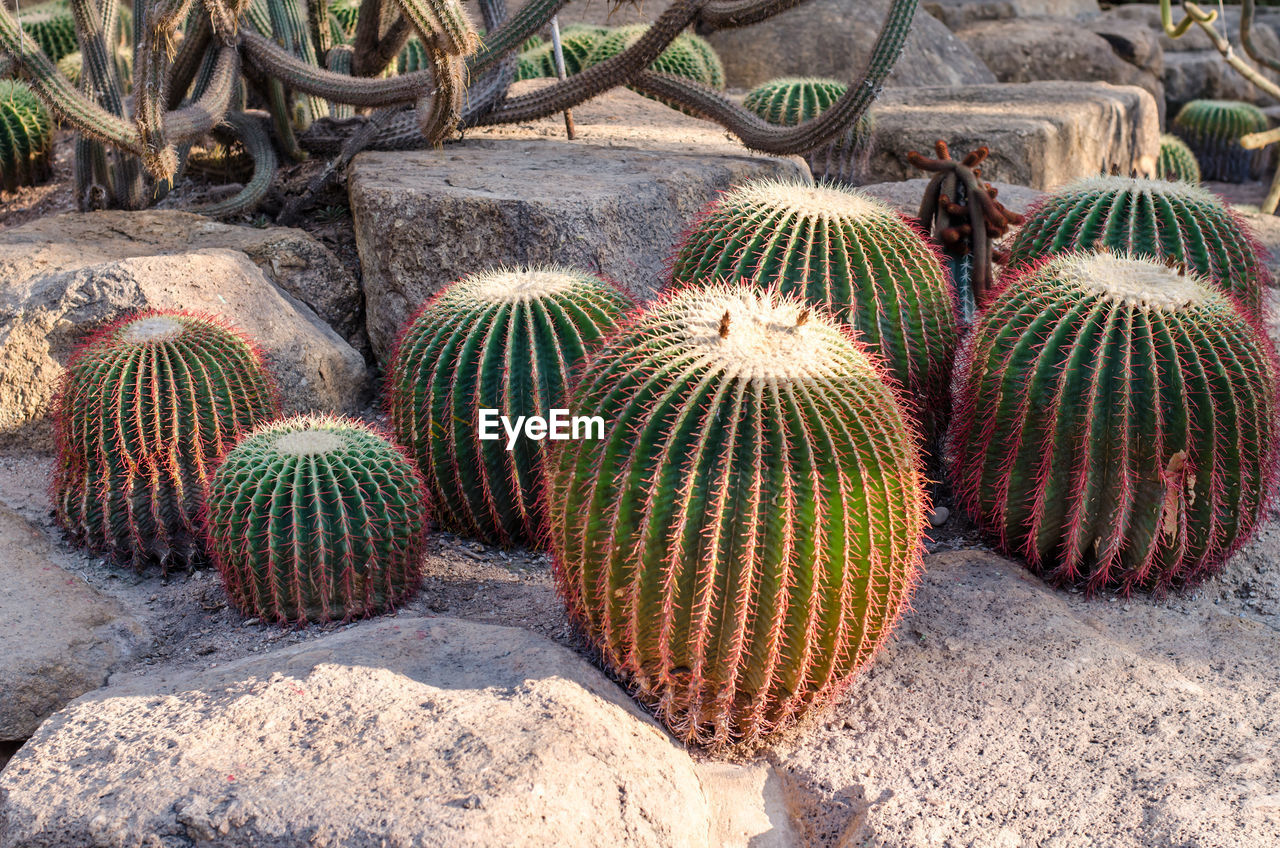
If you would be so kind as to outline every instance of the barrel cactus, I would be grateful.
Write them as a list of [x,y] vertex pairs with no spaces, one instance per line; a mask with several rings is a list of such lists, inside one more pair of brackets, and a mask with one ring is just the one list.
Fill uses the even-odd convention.
[[[567,75],[576,74],[588,66],[592,54],[608,31],[604,28],[580,25],[572,25],[564,28],[561,34],[562,51]],[[526,44],[519,56],[517,79],[525,79],[557,76],[552,42],[539,40]]]
[[1269,124],[1265,114],[1257,107],[1246,102],[1215,100],[1193,100],[1182,107],[1173,122],[1172,130],[1174,134],[1184,139],[1197,158],[1204,179],[1240,183],[1262,176],[1270,157],[1270,149],[1247,150],[1238,143],[1243,135],[1268,129]]
[[1161,144],[1157,164],[1157,176],[1161,179],[1199,184],[1202,178],[1200,168],[1193,152],[1181,139],[1171,134],[1163,134],[1160,139]]
[[673,259],[673,283],[678,286],[715,281],[743,281],[800,295],[855,327],[861,339],[886,360],[889,369],[918,413],[926,436],[936,435],[945,420],[950,373],[958,338],[954,298],[937,253],[899,213],[855,190],[793,182],[762,180],[749,182],[722,195],[694,225]]
[[[846,93],[847,86],[837,81],[828,79],[791,77],[772,80],[761,85],[749,92],[743,102],[744,107],[769,123],[781,126],[794,126],[819,116]],[[806,157],[814,178],[843,182],[856,178],[869,144],[871,132],[871,119],[868,111],[840,139],[809,153]]]
[[1019,274],[997,295],[975,326],[957,381],[958,392],[949,453],[954,488],[967,511],[1011,553],[1025,558],[1032,569],[1053,582],[1100,590],[1165,589],[1193,584],[1211,574],[1257,527],[1272,488],[1276,456],[1276,370],[1270,345],[1234,303],[1201,277],[1146,260],[1104,253],[1064,253]]
[[769,732],[838,692],[888,637],[909,596],[920,566],[925,502],[914,437],[876,363],[839,322],[809,304],[750,286],[713,285],[674,293],[622,328],[591,360],[573,396],[574,409],[607,421],[603,439],[566,442],[555,452],[549,492],[555,577],[570,612],[606,663],[683,740],[718,746]]
[[13,80],[0,80],[0,180],[6,190],[13,191],[22,186],[35,184],[46,180],[52,173],[53,123],[47,107],[24,83]]
[[243,337],[215,318],[172,312],[146,312],[116,322],[91,338],[71,356],[55,405],[57,464],[53,489],[56,518],[75,541],[138,569],[156,561],[163,567],[196,564],[202,558],[199,522],[205,487],[214,465],[242,434],[279,413],[274,386],[256,349]]
[[230,599],[244,614],[279,623],[349,619],[383,612],[411,596],[418,586],[427,521],[426,494],[412,461],[381,435],[358,421],[324,416],[301,416],[269,423],[251,432],[229,453],[210,483],[205,524],[211,553]]
[[1214,281],[1256,313],[1261,307],[1263,288],[1271,277],[1245,224],[1215,196],[1202,188],[1184,183],[1119,177],[1100,177],[1081,180],[1057,190],[1031,211],[1009,248],[1008,268],[1029,265],[1047,255],[1081,249],[1105,248],[1114,252],[1148,256],[1175,264],[1182,264]]
[[436,506],[437,520],[451,530],[500,545],[538,545],[543,534],[544,506],[541,500],[546,449],[544,441],[525,437],[510,438],[495,416],[504,416],[511,422],[536,415],[546,420],[566,403],[566,387],[588,348],[609,331],[632,305],[630,298],[608,283],[587,273],[552,267],[484,272],[462,279],[424,306],[409,323],[391,362],[389,411],[396,438],[416,458]]
[[50,2],[19,11],[19,18],[23,32],[37,44],[52,61],[56,62],[68,54],[79,50],[76,34],[74,17],[68,3]]
[[[704,38],[685,31],[676,37],[648,68],[653,71],[689,79],[721,90],[725,84],[723,65],[715,51]],[[636,24],[616,28],[601,39],[589,57],[589,64],[597,64],[623,52],[641,38],[648,29],[649,24]]]

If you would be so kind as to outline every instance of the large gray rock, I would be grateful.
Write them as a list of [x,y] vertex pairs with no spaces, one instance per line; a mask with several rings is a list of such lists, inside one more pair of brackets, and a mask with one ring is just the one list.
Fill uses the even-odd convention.
[[[692,848],[711,845],[711,833],[734,835],[726,845],[785,845],[789,826],[775,803],[720,825],[692,761],[608,679],[575,654],[527,631],[450,619],[390,618],[201,673],[129,680],[83,698],[46,722],[0,775],[0,847],[197,844],[212,846],[528,846],[666,846]],[[767,796],[766,778],[758,779],[742,800]]]
[[1050,16],[1062,18],[1096,17],[1100,9],[1096,0],[927,0],[921,4],[929,13],[955,31],[978,21],[1010,19],[1020,17],[1037,17]]
[[910,150],[930,154],[937,139],[945,140],[957,155],[986,144],[992,152],[983,165],[984,178],[1045,190],[1077,178],[1107,172],[1148,174],[1152,172],[1160,145],[1156,103],[1147,91],[1131,86],[1073,82],[1035,82],[956,87],[886,90],[873,108],[874,130],[867,182],[895,181],[921,176],[905,157]]
[[44,719],[85,692],[102,687],[111,672],[142,655],[151,645],[151,636],[113,600],[104,596],[54,561],[52,547],[43,533],[6,507],[0,506],[0,639],[0,742],[29,738]]
[[[749,88],[779,76],[818,76],[850,81],[860,78],[891,3],[887,0],[808,0],[795,8],[763,22],[748,27],[712,33],[708,38],[723,60],[729,86]],[[995,77],[964,43],[955,38],[946,27],[923,10],[918,10],[905,48],[886,84],[890,86],[956,85],[994,82]]]

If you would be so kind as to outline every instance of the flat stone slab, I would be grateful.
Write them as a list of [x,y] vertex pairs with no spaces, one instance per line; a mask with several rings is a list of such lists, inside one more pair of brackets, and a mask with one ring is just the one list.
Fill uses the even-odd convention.
[[143,654],[153,642],[144,627],[127,615],[119,604],[90,587],[83,579],[52,561],[53,549],[45,534],[5,506],[0,506],[0,639],[0,741],[30,738],[44,719],[80,695],[103,686],[111,672]]

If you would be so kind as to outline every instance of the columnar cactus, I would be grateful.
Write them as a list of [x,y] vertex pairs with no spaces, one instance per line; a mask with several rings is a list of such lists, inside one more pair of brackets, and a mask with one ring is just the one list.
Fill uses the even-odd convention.
[[[713,47],[699,36],[686,32],[676,37],[650,66],[650,70],[698,82],[719,89],[725,85],[723,66]],[[614,29],[600,40],[588,60],[588,64],[594,65],[621,53],[639,40],[650,27],[645,24],[635,24]]]
[[1008,267],[1012,269],[1030,264],[1050,254],[1104,248],[1119,253],[1148,256],[1187,267],[1216,282],[1255,312],[1261,308],[1262,290],[1271,277],[1245,224],[1216,197],[1202,188],[1184,183],[1120,177],[1096,177],[1077,181],[1054,192],[1030,212],[1009,248]]
[[1276,371],[1269,343],[1235,305],[1205,280],[1153,262],[1105,253],[1064,253],[1023,272],[997,295],[975,326],[956,383],[958,390],[950,449],[953,486],[966,510],[1009,552],[1025,558],[1032,569],[1053,582],[1100,590],[1164,589],[1193,584],[1211,574],[1256,528],[1273,485],[1276,456]]
[[47,108],[24,83],[12,80],[0,80],[0,181],[9,192],[21,186],[35,184],[50,177],[53,140],[53,122]]
[[747,286],[714,285],[677,292],[625,325],[591,360],[575,390],[573,408],[606,421],[603,439],[568,441],[555,454],[549,490],[555,577],[570,612],[610,668],[683,740],[720,745],[765,734],[836,693],[887,639],[907,600],[920,567],[925,501],[915,442],[892,391],[847,328],[803,301]]
[[396,438],[418,462],[435,503],[438,521],[451,530],[501,545],[539,545],[545,520],[541,495],[546,449],[543,441],[522,437],[510,438],[496,416],[505,416],[513,425],[522,417],[550,418],[552,409],[564,408],[568,383],[589,347],[611,330],[633,302],[611,285],[587,273],[558,268],[489,271],[462,279],[424,306],[408,324],[390,366],[390,415]]
[[1181,139],[1171,134],[1163,134],[1160,139],[1161,143],[1157,166],[1157,176],[1161,179],[1199,184],[1202,178],[1200,168],[1193,152]]
[[926,437],[936,435],[945,419],[950,373],[958,337],[954,298],[937,254],[901,215],[864,194],[836,187],[764,180],[749,182],[728,192],[710,206],[678,249],[673,264],[673,283],[678,286],[716,281],[742,281],[803,296],[854,327],[862,340],[887,360],[888,369],[905,391],[905,399],[917,410]]
[[[847,92],[847,86],[834,80],[815,78],[780,78],[765,83],[747,93],[743,106],[769,123],[781,126],[793,126],[817,117],[829,108]],[[814,178],[845,182],[856,176],[861,164],[860,160],[868,148],[871,132],[871,119],[868,111],[841,138],[805,155]]]
[[1269,124],[1265,114],[1257,107],[1245,102],[1214,100],[1194,100],[1183,106],[1173,121],[1172,132],[1185,140],[1199,161],[1203,179],[1240,183],[1260,177],[1264,172],[1270,156],[1270,149],[1247,150],[1238,143],[1241,136],[1268,129]]
[[280,623],[347,619],[376,614],[400,603],[416,591],[420,576],[422,548],[427,528],[426,494],[412,461],[378,433],[358,421],[320,416],[303,416],[270,423],[251,432],[229,453],[210,483],[206,523],[210,551],[232,602],[245,614]]
[[71,356],[55,406],[58,461],[53,489],[57,520],[76,542],[139,569],[156,561],[164,568],[195,563],[201,559],[199,516],[212,467],[243,433],[279,413],[274,386],[252,344],[217,319],[181,313],[147,312],[116,322],[88,340]]

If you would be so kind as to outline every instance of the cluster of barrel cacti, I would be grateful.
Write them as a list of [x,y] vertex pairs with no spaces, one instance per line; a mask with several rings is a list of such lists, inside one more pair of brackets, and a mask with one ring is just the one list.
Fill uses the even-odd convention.
[[1260,177],[1271,157],[1270,148],[1247,149],[1240,145],[1240,137],[1268,129],[1269,123],[1261,109],[1247,102],[1215,100],[1193,100],[1182,107],[1172,122],[1172,132],[1185,141],[1197,159],[1203,179],[1239,183]]

